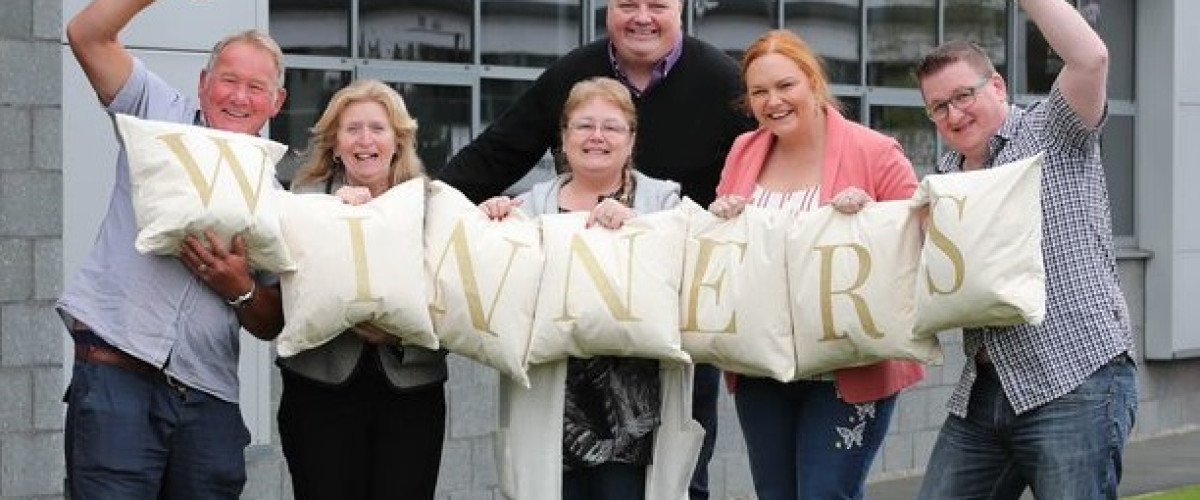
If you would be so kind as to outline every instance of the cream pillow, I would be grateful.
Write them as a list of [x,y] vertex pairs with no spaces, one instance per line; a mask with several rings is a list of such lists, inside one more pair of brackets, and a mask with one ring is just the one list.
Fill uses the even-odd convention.
[[287,150],[286,146],[256,136],[176,123],[140,119],[129,115],[115,114],[115,120],[127,153],[134,211],[139,230],[134,247],[143,254],[175,255],[187,235],[202,235],[206,229],[213,229],[226,245],[236,233],[244,236],[251,267],[272,272],[290,271],[294,266],[283,241],[275,196],[279,191],[275,178],[275,165]]
[[961,173],[925,176],[914,196],[914,201],[931,206],[925,243],[920,256],[916,293],[918,316],[916,330],[917,336],[930,337],[943,330],[962,327],[999,326],[1024,323],[1039,324],[1044,320],[1046,309],[1045,271],[1042,254],[1042,218],[1040,196],[1042,154],[991,168]]
[[915,339],[912,332],[915,321],[914,291],[918,254],[921,246],[919,221],[909,200],[870,203],[855,215],[840,214],[828,205],[812,212],[798,214],[794,224],[789,228],[786,264],[790,290],[798,377],[802,378],[837,369],[866,365],[886,359],[904,359],[940,364],[943,358],[937,338]]
[[795,358],[785,270],[785,232],[792,219],[791,213],[748,206],[740,216],[727,220],[719,218],[686,199],[681,206],[689,216],[688,231],[681,297],[681,332],[683,349],[698,363],[710,363],[726,371],[786,381],[793,379],[795,371]]
[[285,324],[276,344],[279,354],[286,357],[324,344],[355,324],[369,322],[399,337],[404,343],[432,349],[438,348],[428,309],[424,271],[423,225],[425,179],[415,179],[396,186],[364,205],[351,206],[330,195],[281,193],[284,233],[296,264],[296,271],[280,275]]
[[610,355],[689,361],[687,354],[682,351],[679,330],[679,291],[683,259],[683,243],[686,236],[686,217],[681,210],[667,210],[632,218],[616,231],[597,226],[585,229],[586,213],[553,214],[541,216],[546,262],[539,292],[528,364],[539,364],[564,358]]
[[518,210],[502,221],[492,221],[459,191],[441,182],[434,182],[428,199],[425,232],[425,261],[433,326],[442,347],[496,369],[528,389],[529,383],[524,364],[528,350],[544,258],[539,225]]

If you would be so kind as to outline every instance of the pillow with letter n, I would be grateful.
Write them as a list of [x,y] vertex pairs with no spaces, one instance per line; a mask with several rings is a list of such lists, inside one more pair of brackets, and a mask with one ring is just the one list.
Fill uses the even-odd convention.
[[281,193],[282,224],[288,245],[296,262],[296,271],[280,274],[285,325],[276,342],[279,354],[286,357],[324,344],[355,324],[368,322],[396,336],[404,343],[432,349],[439,347],[429,315],[426,293],[423,238],[425,179],[414,179],[398,185],[363,205],[348,205],[333,195]]
[[787,212],[747,206],[741,215],[728,220],[719,218],[686,199],[681,206],[689,216],[688,231],[681,297],[681,332],[683,349],[698,363],[710,363],[726,371],[761,377],[771,377],[787,383],[796,372],[791,317],[788,305],[787,277],[784,271],[785,233],[792,216]]
[[517,209],[502,221],[490,220],[478,207],[451,186],[434,181],[428,201],[425,228],[425,261],[429,295],[429,309],[441,347],[494,368],[525,387],[530,387],[525,367],[544,258],[539,224]]
[[287,150],[286,146],[260,137],[190,125],[142,119],[117,113],[114,118],[128,158],[133,204],[138,230],[135,247],[142,254],[175,255],[187,235],[202,236],[205,230],[212,229],[227,245],[234,235],[242,235],[247,246],[248,259],[252,267],[272,272],[289,271],[294,267],[281,233],[276,197],[279,189],[275,180],[275,165]]
[[928,337],[950,328],[1012,325],[1021,323],[1040,324],[1046,315],[1045,272],[1042,253],[1042,217],[1040,196],[1042,153],[1028,158],[986,169],[960,173],[925,176],[914,195],[915,202],[929,205],[926,241],[920,256],[916,294],[918,316],[916,334]]
[[842,368],[861,366],[888,359],[912,360],[940,364],[943,358],[937,338],[917,339],[912,335],[915,321],[914,291],[918,255],[921,246],[920,225],[910,200],[872,202],[853,215],[839,213],[830,206],[798,215],[788,233],[787,265],[797,362],[797,377],[801,378]]
[[679,330],[679,291],[683,261],[683,243],[686,236],[686,218],[681,210],[666,210],[632,218],[616,231],[596,225],[585,229],[586,213],[541,215],[542,236],[546,262],[539,291],[528,364],[544,363],[570,357],[588,357],[605,355],[691,361],[682,349]]

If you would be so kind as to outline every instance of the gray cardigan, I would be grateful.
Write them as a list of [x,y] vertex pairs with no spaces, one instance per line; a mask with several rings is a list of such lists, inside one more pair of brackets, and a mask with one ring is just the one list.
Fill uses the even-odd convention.
[[[409,389],[445,381],[447,377],[446,351],[436,351],[414,346],[394,348],[369,345],[351,331],[345,331],[324,345],[286,358],[277,358],[277,364],[284,370],[321,383],[335,385],[344,383],[350,379],[364,349],[373,349],[390,384],[396,389]],[[340,171],[330,183],[323,181],[301,186],[292,186],[292,192],[309,193],[334,192],[344,184]]]
[[[635,188],[633,209],[640,214],[647,214],[675,207],[680,201],[680,185],[676,182],[652,178],[634,170]],[[570,178],[570,174],[562,174],[553,179],[536,184],[527,192],[520,195],[518,199],[523,200],[522,210],[531,215],[554,214],[559,212],[558,197],[560,189]]]

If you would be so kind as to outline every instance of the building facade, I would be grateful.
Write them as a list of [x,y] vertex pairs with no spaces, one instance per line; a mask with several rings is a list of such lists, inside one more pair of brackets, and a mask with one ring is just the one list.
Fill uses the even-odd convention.
[[[354,78],[373,77],[395,85],[420,123],[419,152],[431,172],[504,111],[548,63],[581,43],[603,36],[605,0],[163,0],[148,8],[123,34],[123,41],[160,74],[183,89],[193,89],[211,43],[232,30],[253,26],[268,30],[285,48],[289,97],[286,109],[270,125],[270,137],[299,149],[330,94]],[[62,392],[71,367],[70,344],[52,309],[53,300],[89,250],[110,192],[116,147],[113,131],[64,42],[62,26],[87,0],[7,0],[0,21],[0,287],[0,499],[62,497]],[[1134,440],[1200,427],[1200,326],[1189,320],[1188,306],[1200,293],[1200,222],[1189,214],[1187,187],[1200,185],[1200,161],[1186,149],[1200,131],[1200,70],[1186,48],[1200,45],[1200,33],[1185,28],[1200,19],[1200,3],[1184,0],[1077,0],[1108,44],[1111,56],[1109,117],[1103,143],[1123,285],[1134,320],[1141,371],[1141,403]],[[824,57],[847,115],[898,138],[922,175],[930,170],[941,147],[909,72],[919,55],[947,38],[969,38],[986,47],[1020,104],[1046,94],[1060,63],[1028,21],[1006,0],[687,0],[684,29],[735,56],[764,30],[783,26],[802,34]],[[492,436],[496,423],[496,372],[464,359],[452,356],[447,433],[439,499],[497,498]],[[945,334],[946,365],[930,368],[927,380],[902,395],[890,433],[871,473],[875,480],[921,472],[945,412],[944,405],[964,361],[955,335]],[[251,480],[245,498],[291,498],[273,421],[280,388],[269,345],[245,336],[241,368],[243,412],[255,438],[248,454]],[[730,397],[722,395],[718,446],[711,468],[714,498],[753,498],[744,447]],[[285,182],[294,172],[295,158],[280,168]],[[530,176],[549,176],[548,160]]]

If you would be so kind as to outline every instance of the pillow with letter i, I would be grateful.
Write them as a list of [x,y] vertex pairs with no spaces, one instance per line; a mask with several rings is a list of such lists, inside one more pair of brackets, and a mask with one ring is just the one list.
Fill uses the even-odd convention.
[[281,193],[284,232],[297,269],[280,275],[285,325],[276,342],[279,354],[286,357],[324,344],[355,324],[368,322],[396,336],[404,343],[432,349],[439,347],[429,315],[424,270],[423,235],[425,179],[414,179],[398,185],[363,205],[348,205],[333,195]]

